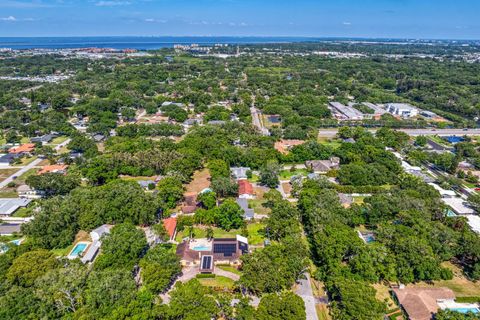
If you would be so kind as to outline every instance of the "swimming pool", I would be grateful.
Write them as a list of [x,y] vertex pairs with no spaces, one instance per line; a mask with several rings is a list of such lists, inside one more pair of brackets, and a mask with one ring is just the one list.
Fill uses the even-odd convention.
[[480,313],[480,310],[477,308],[472,307],[468,308],[467,307],[463,308],[449,308],[449,310],[454,311],[465,314],[469,312],[476,313]]
[[210,251],[211,249],[210,247],[206,246],[197,246],[193,247],[193,250],[198,251]]
[[77,243],[68,256],[69,259],[74,259],[80,256],[86,249],[89,243],[83,242],[79,242],[81,243]]

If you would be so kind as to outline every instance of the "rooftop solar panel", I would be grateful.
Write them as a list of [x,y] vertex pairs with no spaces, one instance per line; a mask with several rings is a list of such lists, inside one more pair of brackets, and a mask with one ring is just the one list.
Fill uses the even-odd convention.
[[219,244],[214,244],[213,248],[213,252],[218,254],[219,253],[224,255],[225,256],[231,256],[235,253],[236,253],[237,248],[236,244],[232,244],[218,243]]
[[204,270],[208,270],[212,269],[212,256],[203,256],[202,259],[202,269]]

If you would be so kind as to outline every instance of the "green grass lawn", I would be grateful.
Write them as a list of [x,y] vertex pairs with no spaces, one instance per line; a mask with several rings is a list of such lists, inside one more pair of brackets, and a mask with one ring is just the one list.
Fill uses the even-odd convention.
[[249,234],[248,236],[249,244],[253,245],[257,245],[262,244],[265,238],[264,233],[264,231],[265,225],[261,223],[252,223],[247,226],[247,229]]
[[73,248],[73,244],[65,248],[58,249],[54,249],[50,250],[54,255],[59,257],[62,256],[67,256]]
[[242,274],[243,273],[236,268],[232,266],[228,266],[218,265],[216,267],[225,271],[233,273],[241,276]]
[[[248,239],[250,244],[257,245],[263,243],[264,238],[263,231],[264,225],[260,223],[253,223],[247,225],[247,229],[249,234]],[[230,238],[234,237],[238,234],[241,234],[241,230],[234,230],[226,231],[216,227],[212,227],[214,234],[214,238]],[[193,229],[194,234],[194,238],[206,238],[206,227],[198,227],[198,226]],[[189,237],[188,227],[184,230],[178,232],[176,238],[176,242],[181,242],[183,238]]]
[[24,183],[28,177],[29,177],[36,174],[38,169],[32,168],[23,174],[15,180],[14,180],[17,184]]
[[29,164],[38,158],[36,157],[24,157],[22,158],[21,159],[21,164],[19,165],[24,166]]
[[18,196],[15,190],[4,190],[0,191],[0,198],[17,198]]
[[26,208],[20,208],[11,216],[16,217],[21,217],[23,218],[32,216],[32,211]]
[[226,277],[220,276],[216,276],[213,278],[200,278],[198,279],[201,284],[208,287],[221,287],[229,289],[232,289],[234,286],[234,281],[231,279]]
[[260,179],[260,177],[258,175],[254,174],[252,174],[252,177],[248,179],[249,182],[254,183],[258,182]]
[[255,200],[248,200],[249,207],[254,210],[254,211],[256,214],[267,215],[270,213],[271,210],[272,209],[263,207],[263,202],[264,204],[265,200],[253,199]]
[[65,136],[61,136],[59,137],[54,138],[51,142],[51,144],[56,145],[60,144],[64,142],[69,138]]
[[289,180],[291,177],[299,175],[306,176],[308,173],[309,172],[305,169],[297,169],[293,171],[293,172],[289,170],[284,170],[279,173],[280,180]]

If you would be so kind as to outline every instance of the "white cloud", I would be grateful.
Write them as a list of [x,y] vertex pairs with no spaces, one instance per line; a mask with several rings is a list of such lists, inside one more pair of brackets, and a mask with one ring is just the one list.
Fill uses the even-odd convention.
[[154,23],[166,23],[169,21],[165,20],[152,18],[148,18],[144,19],[145,22]]
[[13,22],[18,20],[13,16],[7,16],[9,17],[4,17],[0,18],[0,21],[8,21]]
[[129,1],[100,1],[95,3],[96,6],[104,7],[119,6],[124,6],[129,5],[132,3]]
[[341,24],[348,26],[352,24],[351,22],[344,22]]

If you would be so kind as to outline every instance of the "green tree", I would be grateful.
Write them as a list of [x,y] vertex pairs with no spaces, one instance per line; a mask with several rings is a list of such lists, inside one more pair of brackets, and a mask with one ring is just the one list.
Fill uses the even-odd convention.
[[113,268],[123,268],[128,270],[133,268],[140,258],[141,255],[147,247],[147,241],[144,232],[138,229],[132,224],[128,223],[125,223],[114,226],[110,233],[102,241],[102,252],[95,262],[95,267],[98,269]]
[[36,279],[40,277],[50,270],[51,270],[57,267],[58,263],[54,255],[49,251],[42,249],[27,252],[21,255],[14,260],[7,273],[7,278],[10,283],[21,286],[28,287],[33,285]]
[[165,291],[172,282],[175,277],[181,273],[181,266],[178,258],[170,245],[158,245],[148,251],[146,255],[140,261],[142,284],[153,293],[157,294]]
[[279,294],[269,294],[262,296],[261,300],[256,313],[256,319],[261,320],[291,320],[304,319],[306,318],[305,305],[303,300],[297,295],[288,291],[286,291]]
[[173,319],[196,320],[210,320],[216,316],[219,311],[215,299],[210,294],[209,289],[201,285],[198,280],[194,279],[186,283],[177,283],[174,289],[171,293],[171,297],[168,314]]
[[243,217],[243,213],[239,205],[233,200],[228,199],[219,206],[216,210],[215,220],[217,225],[221,228],[227,231],[240,228],[244,222]]
[[184,188],[182,182],[177,178],[172,176],[170,177],[165,177],[159,182],[157,187],[158,191],[157,195],[161,201],[165,204],[165,208],[172,209],[176,207],[177,203],[181,200],[183,196]]
[[273,161],[269,161],[266,166],[261,169],[260,174],[260,183],[270,188],[276,188],[279,184],[279,180],[278,175],[280,171],[280,167],[277,163]]
[[31,188],[45,192],[45,196],[65,195],[80,185],[80,180],[78,176],[72,175],[66,175],[58,173],[47,173],[40,175],[33,175],[29,176],[26,180],[26,184],[30,186]]

